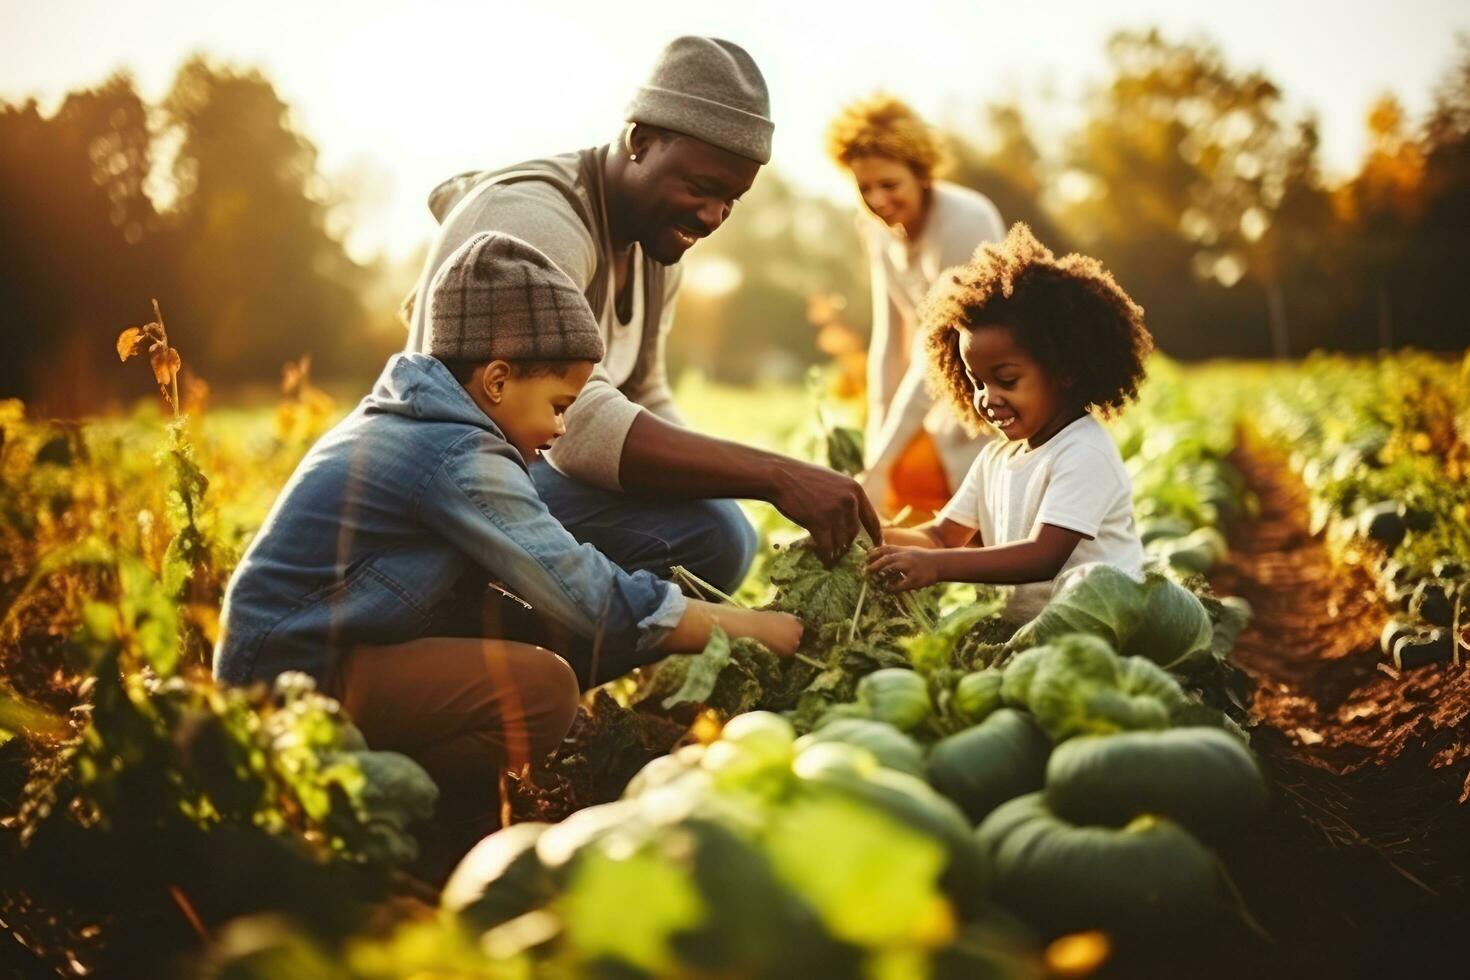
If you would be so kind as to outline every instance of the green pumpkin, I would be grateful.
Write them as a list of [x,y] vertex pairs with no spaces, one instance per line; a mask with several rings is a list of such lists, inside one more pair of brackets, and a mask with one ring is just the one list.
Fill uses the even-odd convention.
[[457,914],[466,926],[477,932],[488,929],[540,907],[554,896],[558,887],[555,876],[538,858],[535,846],[549,824],[529,822],[509,826],[483,839],[463,857],[451,874],[441,893],[441,908]]
[[1027,689],[1029,707],[1053,741],[1060,742],[1079,734],[1098,734],[1142,728],[1167,729],[1171,710],[1184,704],[1186,698],[1178,684],[1166,671],[1142,657],[1119,657],[1103,639],[1088,634],[1076,633],[1057,637],[1047,646],[1034,649],[1045,652]]
[[1138,627],[1126,640],[1119,652],[1127,656],[1140,656],[1158,664],[1172,664],[1195,652],[1209,649],[1213,633],[1211,622],[1202,602],[1193,593],[1171,580],[1161,576],[1150,576],[1146,585],[1147,598],[1142,619]]
[[1139,522],[1138,527],[1141,543],[1145,546],[1156,540],[1182,537],[1190,533],[1196,526],[1191,522],[1175,514],[1148,518]]
[[903,731],[912,730],[928,718],[933,710],[924,678],[913,670],[902,668],[884,668],[867,675],[858,684],[856,691],[857,701],[872,719],[888,723]]
[[840,742],[858,746],[871,752],[882,766],[915,776],[924,776],[923,752],[918,743],[890,724],[869,719],[841,718],[827,723],[815,731],[797,740],[795,747],[798,753],[810,745],[825,742]]
[[1013,656],[1003,669],[1001,696],[1004,704],[1011,707],[1028,708],[1031,683],[1039,667],[1050,651],[1045,647],[1033,647]]
[[1077,827],[1056,816],[1047,807],[1041,793],[1032,793],[1006,802],[983,821],[975,833],[989,867],[992,895],[997,901],[1050,935],[1097,928],[1127,936],[1148,937],[1187,931],[1205,923],[1221,906],[1216,864],[1212,854],[1183,828],[1163,817],[1141,816],[1121,828]]
[[1220,840],[1264,810],[1266,786],[1252,753],[1236,738],[1215,727],[1184,727],[1161,731],[1133,731],[1107,735],[1085,735],[1068,740],[1053,752],[1046,768],[1046,803],[1057,815],[1075,823],[1119,827],[1144,813],[1166,816],[1206,839]]
[[1004,676],[1002,672],[994,667],[965,674],[956,685],[953,697],[953,704],[960,717],[971,724],[979,723],[1004,704],[1001,692]]
[[1013,709],[1003,708],[995,712],[982,723],[941,740],[931,750],[928,765],[928,780],[940,792],[960,806],[972,823],[977,823],[1003,802],[1042,787],[1051,741],[1031,716]]

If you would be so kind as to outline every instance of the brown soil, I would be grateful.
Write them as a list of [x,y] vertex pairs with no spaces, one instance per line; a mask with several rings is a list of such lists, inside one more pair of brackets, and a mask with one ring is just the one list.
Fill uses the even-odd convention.
[[1250,907],[1276,941],[1268,961],[1252,972],[1286,976],[1403,976],[1440,968],[1461,958],[1454,947],[1470,922],[1470,664],[1428,666],[1400,674],[1383,658],[1377,642],[1389,612],[1365,570],[1336,564],[1321,541],[1309,534],[1306,492],[1276,448],[1248,438],[1233,459],[1260,501],[1260,516],[1235,530],[1228,559],[1211,579],[1217,592],[1247,598],[1256,615],[1238,640],[1233,659],[1254,680],[1252,742],[1273,785],[1274,806],[1267,822],[1226,856]]

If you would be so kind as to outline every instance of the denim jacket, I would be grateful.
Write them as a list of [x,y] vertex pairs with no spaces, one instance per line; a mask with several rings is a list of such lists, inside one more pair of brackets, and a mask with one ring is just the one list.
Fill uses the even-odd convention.
[[645,571],[626,573],[589,544],[580,544],[553,518],[537,494],[523,459],[441,362],[425,354],[411,353],[391,356],[371,395],[312,447],[286,484],[229,582],[213,669],[220,680],[239,684],[296,669],[325,680],[341,653],[359,644],[392,644],[438,633],[467,576],[498,580],[542,615],[584,638],[600,636],[605,658],[626,659],[626,669],[659,658],[658,643],[683,614],[687,602],[676,587]]

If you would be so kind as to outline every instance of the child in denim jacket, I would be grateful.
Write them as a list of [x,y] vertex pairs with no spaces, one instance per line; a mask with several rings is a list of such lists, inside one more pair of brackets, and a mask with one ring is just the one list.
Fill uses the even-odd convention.
[[[234,574],[227,591],[214,668],[219,680],[236,683],[270,679],[286,670],[304,670],[340,700],[373,748],[401,751],[422,763],[441,789],[438,847],[449,860],[495,826],[498,773],[536,760],[562,741],[575,715],[581,688],[672,653],[701,650],[716,622],[732,635],[756,637],[782,656],[794,653],[802,630],[794,616],[719,607],[689,598],[648,571],[626,572],[556,522],[538,496],[526,467],[564,431],[562,417],[604,354],[602,336],[581,292],[544,254],[510,235],[480,234],[459,248],[432,283],[425,352],[393,355],[369,396],[310,450],[287,483]],[[480,598],[491,580],[530,604],[538,620],[578,639],[573,665],[542,646],[510,639],[495,622],[482,619]]]

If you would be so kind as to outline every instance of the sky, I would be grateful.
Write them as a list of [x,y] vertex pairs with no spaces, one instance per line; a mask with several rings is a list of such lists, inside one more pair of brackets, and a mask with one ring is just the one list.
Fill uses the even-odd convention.
[[0,100],[36,98],[49,110],[72,88],[94,84],[119,67],[132,72],[145,99],[162,97],[182,59],[199,50],[232,63],[261,67],[293,109],[293,123],[319,147],[321,171],[351,188],[356,201],[348,245],[355,257],[410,255],[434,230],[424,199],[435,183],[460,171],[505,164],[602,142],[617,134],[626,103],[669,38],[690,33],[723,36],[748,48],[768,79],[776,125],[773,166],[805,189],[847,199],[853,192],[822,152],[825,125],[845,102],[881,88],[900,96],[936,123],[971,132],[979,107],[993,99],[1020,99],[1053,138],[1075,121],[1080,94],[1106,77],[1103,42],[1114,30],[1158,26],[1173,38],[1211,38],[1235,68],[1263,70],[1281,86],[1292,111],[1314,110],[1320,115],[1324,163],[1330,176],[1352,173],[1364,150],[1363,119],[1373,98],[1392,90],[1415,116],[1428,108],[1432,87],[1457,57],[1456,31],[1470,34],[1470,3],[1460,0],[1032,0],[1026,4],[985,0],[645,0],[618,4],[609,0],[257,0],[234,4],[201,0],[0,0]]

